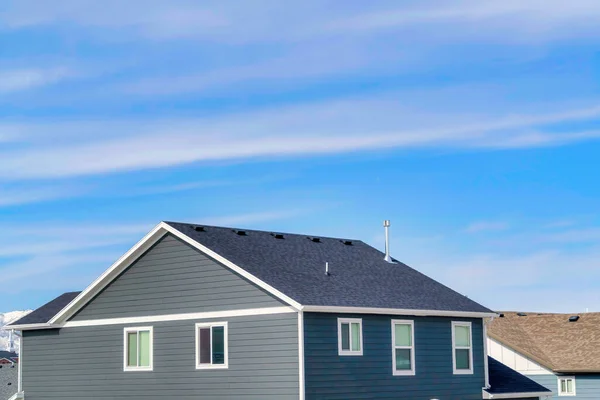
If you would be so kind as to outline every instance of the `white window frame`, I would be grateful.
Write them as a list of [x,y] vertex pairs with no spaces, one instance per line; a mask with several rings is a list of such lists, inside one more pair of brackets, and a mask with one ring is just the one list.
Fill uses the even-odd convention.
[[[153,340],[153,326],[146,326],[144,327],[128,327],[124,328],[124,371],[129,372],[136,372],[153,371],[153,349],[154,345]],[[128,366],[128,333],[136,333],[138,338],[138,355],[139,353],[139,332],[145,332],[149,332],[149,366]],[[139,361],[139,355],[138,357],[138,363]]]
[[[558,376],[558,396],[563,397],[571,397],[576,396],[576,381],[575,376]],[[573,384],[573,393],[568,393],[562,392],[562,384],[561,386],[562,381],[566,381],[567,380],[572,380]]]
[[[228,322],[227,321],[223,322],[195,323],[195,330],[196,368],[197,370],[218,369],[228,369],[228,357],[229,353],[228,348]],[[212,327],[224,327],[224,364],[213,364],[212,355]],[[200,349],[199,345],[200,337],[199,332],[200,328],[210,328],[211,336],[210,334],[211,340],[210,346],[211,358],[211,364],[200,364]]]
[[[362,319],[352,318],[338,318],[338,355],[343,356],[362,356],[364,351],[363,340],[363,330]],[[351,324],[356,323],[360,324],[359,325],[360,343],[360,351],[351,351],[352,343],[352,333]],[[342,350],[342,324],[345,323],[350,324],[350,350]]]
[[[453,374],[458,375],[472,375],[474,370],[473,363],[473,343],[472,326],[471,322],[459,321],[452,321],[452,352],[453,370]],[[470,347],[456,346],[455,328],[458,326],[465,327],[469,327]],[[469,349],[469,369],[457,369],[456,364],[456,349]]]
[[[416,375],[416,369],[415,346],[415,341],[414,320],[391,320],[392,338],[392,351],[393,373],[394,376],[412,376]],[[395,325],[411,325],[411,340],[412,346],[400,346],[396,345],[395,340]],[[411,370],[396,370],[396,349],[411,349]]]

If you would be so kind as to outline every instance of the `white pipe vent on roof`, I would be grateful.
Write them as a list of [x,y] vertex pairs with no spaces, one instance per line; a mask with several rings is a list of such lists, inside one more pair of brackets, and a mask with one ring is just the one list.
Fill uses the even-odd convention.
[[390,254],[389,233],[390,222],[389,220],[385,220],[383,225],[385,229],[385,255],[384,260],[389,263],[393,263],[393,261]]

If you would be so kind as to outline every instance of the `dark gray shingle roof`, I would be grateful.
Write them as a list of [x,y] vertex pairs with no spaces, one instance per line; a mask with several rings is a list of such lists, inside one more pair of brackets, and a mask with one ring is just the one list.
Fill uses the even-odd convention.
[[69,292],[62,295],[49,302],[25,316],[9,325],[22,325],[42,323],[46,323],[50,320],[76,297],[81,293],[79,292]]
[[551,394],[550,390],[503,364],[491,357],[488,357],[490,384],[491,388],[486,390],[491,394],[520,393],[532,393],[547,392]]
[[[284,239],[277,239],[268,231],[245,230],[246,236],[239,235],[231,228],[205,226],[204,232],[195,230],[193,225],[185,223],[166,222],[171,226],[222,256],[296,301],[304,305],[321,306],[364,307],[467,312],[493,312],[488,309],[402,263],[391,264],[384,261],[384,253],[358,240],[352,240],[352,245],[347,245],[337,238],[321,238],[319,243],[309,240],[306,235],[284,234]],[[325,274],[325,262],[330,264],[331,276]]]

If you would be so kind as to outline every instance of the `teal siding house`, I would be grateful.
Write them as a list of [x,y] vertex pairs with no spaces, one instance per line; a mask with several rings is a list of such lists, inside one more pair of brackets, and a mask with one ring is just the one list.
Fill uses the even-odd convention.
[[359,240],[229,228],[163,221],[84,290],[63,294],[6,328],[21,331],[21,358],[18,390],[12,399],[35,400],[158,400],[174,398],[181,400],[314,400],[389,399],[421,400],[540,399],[551,393],[546,388],[486,357],[486,321],[496,313],[411,268]]
[[600,313],[564,314],[503,312],[490,323],[488,331],[488,354],[503,364],[539,383],[553,392],[553,399],[568,398],[591,400],[600,399]]

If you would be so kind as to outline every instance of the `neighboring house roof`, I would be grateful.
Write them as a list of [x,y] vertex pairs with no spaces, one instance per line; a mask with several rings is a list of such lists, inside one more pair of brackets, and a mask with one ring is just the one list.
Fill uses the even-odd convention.
[[[33,324],[43,324],[47,327],[53,327],[67,319],[89,301],[162,237],[167,234],[171,234],[199,249],[296,308],[304,307],[310,311],[325,311],[329,308],[347,308],[348,312],[360,308],[371,312],[406,311],[422,311],[427,315],[457,315],[478,317],[495,315],[492,311],[468,298],[400,262],[391,263],[385,262],[383,253],[359,240],[353,240],[264,231],[240,229],[171,222],[163,222],[158,225],[83,292],[66,293],[25,317],[9,326],[29,327]],[[325,274],[325,263],[329,264],[330,275]]]
[[517,394],[528,394],[537,397],[544,394],[549,395],[553,392],[550,390],[527,377],[517,372],[491,357],[488,357],[489,372],[490,388],[485,390],[490,394],[495,395],[494,398],[502,398],[496,395],[519,393]]
[[46,323],[81,293],[82,292],[68,292],[70,293],[65,293],[28,314],[22,318],[16,321],[11,323],[8,327],[11,325],[24,325]]
[[[557,373],[591,373],[600,372],[600,313],[564,314],[527,313],[503,312],[501,317],[495,318],[488,328],[488,336],[507,346],[547,368]],[[569,322],[570,316],[580,316],[576,322]]]
[[0,400],[6,400],[10,398],[17,392],[18,388],[18,368],[14,365],[3,365],[0,369]]

